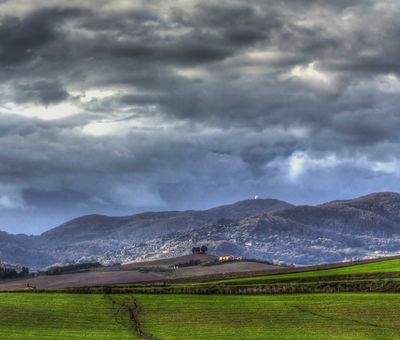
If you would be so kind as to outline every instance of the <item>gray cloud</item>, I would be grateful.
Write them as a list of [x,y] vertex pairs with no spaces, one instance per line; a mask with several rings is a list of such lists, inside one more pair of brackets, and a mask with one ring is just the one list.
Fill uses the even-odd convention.
[[16,95],[15,100],[18,102],[34,102],[45,105],[61,102],[67,99],[69,96],[68,92],[58,82],[42,80],[33,83],[23,84],[16,86]]
[[43,8],[30,13],[25,18],[20,18],[12,16],[6,16],[2,18],[2,23],[0,29],[0,62],[3,66],[10,67],[17,64],[32,61],[36,59],[44,58],[48,57],[46,49],[50,47],[58,47],[56,46],[51,46],[53,42],[60,38],[57,25],[63,24],[64,20],[76,18],[80,13],[80,9],[71,9]]
[[149,1],[129,6],[116,0],[111,7],[107,2],[81,5],[74,0],[62,7],[50,0],[37,0],[34,5],[18,0],[0,2],[0,196],[1,230],[38,232],[77,215],[87,213],[127,214],[143,210],[204,208],[258,195],[281,198],[296,203],[314,203],[382,190],[399,190],[400,160],[399,70],[400,48],[398,41],[400,5],[395,1],[255,1],[208,1],[174,2]]

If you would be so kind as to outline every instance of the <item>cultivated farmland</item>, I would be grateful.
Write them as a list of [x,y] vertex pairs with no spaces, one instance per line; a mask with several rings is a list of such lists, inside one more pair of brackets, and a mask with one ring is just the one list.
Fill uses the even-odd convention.
[[[79,294],[13,293],[0,293],[0,339],[119,339],[133,339],[137,336],[132,330],[132,326],[128,311],[118,303],[119,296],[112,296],[118,302],[114,303],[110,298],[97,294]],[[124,296],[123,299],[129,302],[131,297]]]
[[[314,294],[292,295],[239,296],[191,295],[154,295],[150,294],[138,295],[63,294],[45,293],[2,293],[0,303],[0,339],[128,339],[143,338],[172,339],[370,339],[398,339],[400,332],[400,294]],[[123,306],[130,306],[134,311],[135,321],[129,311]]]
[[349,275],[375,274],[380,273],[393,273],[400,272],[400,258],[384,260],[379,260],[375,262],[356,264],[349,263],[349,265],[338,268],[304,271],[291,273],[262,275],[258,276],[237,278],[214,281],[214,283],[220,282],[225,283],[235,282],[240,283],[255,283],[267,280],[289,279],[312,278],[329,277]]
[[140,315],[142,329],[149,334],[161,339],[322,339],[398,339],[400,332],[400,294],[306,294],[300,295],[238,296],[161,295],[142,295],[137,297],[142,309]]
[[[261,275],[234,272],[241,277],[221,279],[230,273],[219,275],[218,279],[210,280],[210,275],[199,277],[181,277],[154,281],[95,285],[83,287],[40,288],[24,287],[18,292],[0,292],[0,339],[218,339],[400,339],[400,261],[399,257],[343,264],[343,263],[305,268],[282,268],[266,271]],[[107,271],[89,271],[86,275],[108,275],[115,283],[120,275],[138,269],[133,267],[126,271],[117,268]],[[55,276],[58,282],[70,282],[67,278],[78,273]],[[150,263],[157,271],[163,263]],[[6,287],[12,289],[11,285],[22,280],[9,281]],[[38,275],[37,280],[49,277]],[[204,263],[204,269],[209,268],[209,263]],[[203,270],[202,263],[196,270]],[[249,262],[238,262],[243,266]],[[148,268],[138,265],[141,270]]]

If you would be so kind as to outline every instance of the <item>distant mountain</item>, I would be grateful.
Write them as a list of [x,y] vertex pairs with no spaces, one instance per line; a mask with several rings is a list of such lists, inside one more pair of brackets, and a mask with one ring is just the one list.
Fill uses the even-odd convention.
[[42,234],[41,239],[51,242],[59,242],[67,244],[101,238],[101,239],[110,238],[139,242],[147,240],[156,236],[161,236],[172,232],[196,229],[208,223],[215,222],[220,219],[241,219],[247,217],[279,210],[293,206],[290,204],[279,200],[271,199],[255,199],[253,200],[247,200],[202,211],[178,211],[148,212],[122,217],[112,217],[100,215],[90,215],[77,218],[63,224]]
[[180,232],[151,240],[139,246],[126,247],[106,256],[105,260],[118,260],[155,258],[166,256],[163,254],[179,255],[184,253],[194,245],[207,244],[210,251],[216,254],[226,253],[248,257],[288,262],[298,264],[309,264],[340,261],[390,252],[400,252],[400,195],[396,193],[377,193],[351,200],[330,202],[319,206],[295,206],[274,212],[246,218],[239,221],[210,224],[190,232]]
[[0,261],[5,263],[28,266],[32,268],[41,268],[46,266],[50,263],[54,263],[58,260],[53,257],[46,251],[39,250],[41,244],[39,236],[29,236],[22,234],[15,235],[0,231]]
[[113,217],[101,215],[90,215],[77,218],[65,223],[38,236],[14,235],[0,232],[0,259],[7,262],[25,265],[36,268],[41,268],[57,262],[76,261],[82,258],[102,256],[108,252],[112,252],[123,247],[142,243],[154,238],[158,238],[179,231],[187,231],[199,228],[205,225],[214,223],[221,219],[238,220],[251,216],[275,211],[291,207],[291,204],[276,199],[258,199],[243,201],[202,211],[181,211],[149,212],[120,217]]
[[310,264],[332,262],[383,254],[400,252],[400,193],[375,193],[355,199],[330,202],[315,206],[294,206],[282,201],[270,199],[247,200],[202,211],[185,211],[151,212],[121,217],[94,215],[80,217],[48,231],[39,236],[11,235],[0,231],[0,261],[28,266],[35,268],[41,268],[58,262],[101,261],[105,263],[135,261],[147,259],[155,259],[176,256],[188,253],[192,247],[205,244],[213,254],[227,254],[299,264]]

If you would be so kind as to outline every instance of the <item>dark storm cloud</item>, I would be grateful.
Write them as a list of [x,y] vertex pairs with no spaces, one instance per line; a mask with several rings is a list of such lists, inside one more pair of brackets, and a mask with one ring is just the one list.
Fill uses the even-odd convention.
[[[148,64],[156,63],[160,66],[165,65],[181,65],[186,66],[220,61],[238,53],[238,49],[251,46],[260,41],[266,41],[273,30],[279,29],[281,24],[276,13],[266,13],[258,14],[250,7],[241,5],[229,6],[223,6],[200,4],[192,14],[188,14],[183,10],[172,8],[169,20],[146,12],[133,12],[121,17],[106,18],[101,16],[90,16],[80,24],[80,28],[99,30],[99,39],[89,39],[79,46],[82,54],[88,54],[97,58],[110,58],[114,60],[132,60],[136,62]],[[183,30],[183,34],[173,34],[173,30]]]
[[264,175],[265,170],[262,167],[270,162],[279,157],[288,157],[296,148],[296,141],[292,141],[287,141],[283,143],[260,144],[252,145],[247,146],[242,149],[240,155],[243,162],[249,165],[254,174],[259,176]]
[[23,191],[23,197],[27,204],[34,206],[45,206],[47,209],[49,204],[53,207],[51,208],[57,207],[61,208],[66,205],[76,204],[87,201],[89,197],[86,193],[84,193],[67,189],[66,190],[50,191],[43,191],[32,189],[27,189]]
[[[170,3],[151,1],[133,3],[97,1],[83,3],[72,1],[60,6],[51,0],[36,0],[31,3],[17,0],[0,2],[0,209],[3,217],[2,226],[11,223],[10,230],[41,230],[74,215],[89,213],[125,214],[148,209],[202,208],[258,195],[276,197],[299,203],[316,202],[381,190],[400,190],[398,183],[400,160],[399,66],[400,50],[398,39],[400,6],[396,1],[250,1],[174,1]],[[16,224],[15,213],[19,216],[20,226]]]
[[57,26],[68,18],[74,18],[80,14],[81,10],[77,9],[44,8],[35,11],[23,18],[19,18],[11,15],[1,18],[0,35],[0,63],[4,66],[11,66],[43,57],[46,53],[45,48],[58,38]]
[[69,96],[67,91],[63,88],[61,84],[57,82],[43,80],[32,83],[16,85],[16,101],[19,102],[30,102],[28,101],[36,102],[40,104],[48,105],[52,103],[57,103],[66,100]]

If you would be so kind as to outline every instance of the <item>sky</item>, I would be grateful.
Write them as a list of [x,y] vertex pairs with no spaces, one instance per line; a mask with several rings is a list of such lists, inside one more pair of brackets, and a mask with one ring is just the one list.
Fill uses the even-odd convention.
[[78,215],[97,213],[112,215],[126,215],[148,210],[202,209],[258,196],[277,198],[297,204],[315,204],[334,199],[349,198],[376,191],[400,191],[400,77],[400,3],[396,0],[344,0],[328,1],[316,0],[210,1],[180,0],[110,1],[0,0],[0,229],[13,233],[39,233]]

